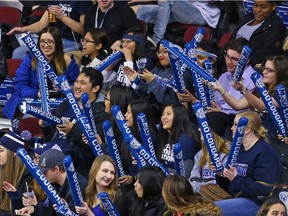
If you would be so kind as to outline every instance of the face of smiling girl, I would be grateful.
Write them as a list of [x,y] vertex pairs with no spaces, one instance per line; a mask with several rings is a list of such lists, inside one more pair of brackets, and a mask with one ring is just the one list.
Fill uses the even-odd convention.
[[159,48],[158,53],[157,51],[158,58],[160,62],[161,66],[165,67],[169,67],[170,66],[170,62],[168,52],[165,47],[160,45]]
[[125,119],[127,123],[128,127],[134,126],[133,125],[133,121],[134,123],[133,118],[132,111],[131,110],[131,106],[129,105],[128,104],[127,111],[125,114]]
[[163,126],[163,130],[164,129],[168,130],[168,132],[171,130],[173,122],[174,117],[174,113],[173,110],[171,106],[166,106],[162,114],[161,121]]
[[109,186],[113,181],[115,178],[115,169],[113,165],[113,164],[108,161],[104,161],[101,165],[99,171],[98,171],[96,176],[95,179],[97,186],[102,187],[100,188],[105,188]]

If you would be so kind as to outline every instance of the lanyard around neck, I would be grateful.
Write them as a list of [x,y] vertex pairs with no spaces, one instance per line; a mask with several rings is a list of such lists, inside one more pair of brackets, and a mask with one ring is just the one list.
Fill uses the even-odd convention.
[[105,11],[102,19],[100,25],[98,25],[98,19],[99,7],[100,9],[99,5],[98,5],[95,18],[95,28],[102,28],[104,20],[106,16],[106,15],[108,12],[113,6],[114,5],[112,1],[111,3]]

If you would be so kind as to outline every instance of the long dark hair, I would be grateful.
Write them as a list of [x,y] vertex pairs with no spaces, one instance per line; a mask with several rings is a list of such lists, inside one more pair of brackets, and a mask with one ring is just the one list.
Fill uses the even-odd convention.
[[267,61],[272,61],[273,65],[274,65],[275,71],[277,78],[275,85],[270,86],[266,86],[269,88],[267,89],[270,95],[274,95],[275,93],[275,88],[277,84],[284,84],[286,88],[287,86],[288,88],[288,80],[287,82],[288,74],[288,60],[285,56],[281,55],[273,55],[275,56],[270,56],[265,59],[262,63],[262,67],[264,67]]
[[[134,90],[131,88],[129,88],[120,84],[116,84],[111,87],[111,88],[109,92],[110,94],[110,102],[111,108],[114,104],[119,106],[122,113],[124,115],[127,111],[128,104],[134,100]],[[111,117],[112,126],[117,144],[118,149],[120,153],[122,162],[124,167],[125,173],[127,173],[129,166],[130,157],[130,153],[128,147],[128,145],[124,143],[122,134],[121,133],[113,117]]]
[[165,107],[171,106],[174,116],[170,132],[170,135],[167,130],[163,129],[163,125],[161,120],[159,130],[159,140],[158,154],[159,159],[165,144],[169,143],[172,147],[172,144],[175,144],[182,133],[184,133],[192,136],[194,140],[197,140],[197,136],[193,130],[191,123],[189,119],[188,113],[186,109],[182,104],[178,103],[175,103],[170,105],[166,105],[163,110],[165,109]]
[[139,43],[139,42],[133,40],[135,43],[135,53],[133,54],[133,58],[134,60],[147,57],[146,56],[146,52],[148,47],[147,44],[147,40],[146,38],[147,36],[145,32],[139,28],[131,28],[127,30],[126,29],[125,34],[130,34],[139,39],[143,41],[143,43]]
[[131,128],[132,133],[133,133],[137,140],[141,141],[140,134],[137,122],[137,118],[138,114],[142,112],[143,113],[145,114],[146,118],[150,133],[151,134],[157,135],[158,134],[158,130],[156,126],[155,122],[153,118],[150,106],[145,101],[139,100],[135,100],[137,101],[134,101],[129,104],[131,109],[133,120],[134,120],[133,125]]
[[109,49],[109,42],[108,35],[106,30],[101,28],[90,28],[92,29],[88,29],[90,30],[85,33],[89,33],[88,32],[90,33],[92,37],[95,42],[95,44],[102,44],[102,46],[100,50],[99,51],[99,52],[105,50]]
[[130,209],[131,209],[130,215],[137,215],[141,216],[144,215],[145,202],[148,202],[152,200],[158,200],[162,197],[161,194],[162,187],[166,174],[158,167],[146,167],[142,169],[140,169],[137,173],[137,180],[143,189],[143,197],[141,198],[135,198],[135,202]]

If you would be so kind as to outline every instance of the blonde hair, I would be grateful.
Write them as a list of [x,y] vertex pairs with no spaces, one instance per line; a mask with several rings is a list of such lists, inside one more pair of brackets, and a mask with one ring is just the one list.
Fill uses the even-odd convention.
[[169,176],[165,178],[162,189],[162,195],[166,205],[168,209],[163,215],[169,215],[171,211],[173,212],[177,212],[185,214],[189,213],[192,215],[198,214],[202,214],[214,216],[218,216],[222,215],[221,209],[212,202],[207,200],[205,200],[198,196],[194,194],[192,187],[188,180],[184,176],[172,175],[174,176]]
[[288,35],[284,40],[282,49],[284,50],[282,51],[287,51],[288,49]]
[[20,182],[20,181],[25,169],[25,165],[24,165],[19,157],[13,152],[3,146],[2,147],[6,149],[7,149],[7,160],[6,164],[0,166],[0,186],[1,184],[0,191],[0,209],[4,210],[5,211],[12,211],[12,207],[10,199],[7,193],[3,188],[2,185],[3,185],[3,181],[6,181],[10,183],[17,188]]
[[251,129],[255,134],[258,138],[263,139],[267,141],[268,140],[266,136],[268,130],[262,126],[262,121],[260,116],[257,112],[253,111],[247,111],[237,114],[237,116],[242,117],[244,117],[248,119],[248,122],[247,127],[250,127]]
[[115,177],[111,184],[107,187],[106,191],[108,195],[112,202],[113,202],[116,196],[116,194],[118,186],[118,176],[115,162],[114,161],[110,156],[106,155],[103,155],[96,157],[91,167],[89,174],[89,181],[87,186],[85,190],[85,199],[89,207],[93,207],[93,205],[97,196],[98,192],[96,186],[96,182],[95,178],[103,162],[107,161],[114,165],[113,166],[115,170]]
[[[227,144],[229,141],[224,139],[224,138],[220,136],[210,128],[210,130],[212,134],[216,147],[217,151],[218,149],[219,154],[222,153],[226,154],[227,155],[229,154],[229,150],[227,146]],[[199,161],[199,165],[200,167],[204,167],[206,164],[211,162],[211,159],[208,152],[207,148],[204,141],[203,143],[202,141],[202,152],[203,152],[202,156]]]

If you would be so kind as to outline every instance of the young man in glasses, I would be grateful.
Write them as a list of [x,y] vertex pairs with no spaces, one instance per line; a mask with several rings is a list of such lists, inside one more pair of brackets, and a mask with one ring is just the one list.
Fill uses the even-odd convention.
[[[243,46],[248,45],[248,41],[243,38],[239,38],[228,42],[225,46],[225,52],[224,57],[226,65],[227,71],[219,77],[219,82],[214,88],[216,91],[215,95],[216,99],[212,107],[209,108],[209,111],[220,111],[233,116],[244,110],[235,110],[227,104],[223,97],[227,92],[232,95],[236,98],[239,99],[243,98],[243,95],[238,91],[233,88],[231,84],[232,82],[233,75],[236,69],[242,50]],[[248,90],[252,90],[256,87],[251,79],[251,74],[256,71],[250,66],[249,61],[245,68],[242,77],[244,83]]]
[[[225,138],[232,139],[232,136],[230,128],[232,125],[235,115],[240,112],[242,112],[245,110],[235,110],[225,101],[224,97],[231,95],[235,98],[241,100],[244,96],[245,92],[240,92],[234,89],[232,85],[233,75],[236,69],[243,47],[243,46],[248,45],[248,41],[243,38],[239,38],[228,42],[225,46],[225,53],[224,55],[227,71],[220,76],[218,81],[216,81],[216,85],[212,85],[212,83],[209,83],[209,86],[215,90],[215,101],[211,103],[211,107],[208,107],[208,111],[214,113],[210,115],[212,115],[215,120],[219,121],[219,127],[224,127],[223,130],[226,130]],[[249,59],[242,76],[242,80],[249,91],[254,91],[255,87],[250,75],[256,71],[249,65]]]

